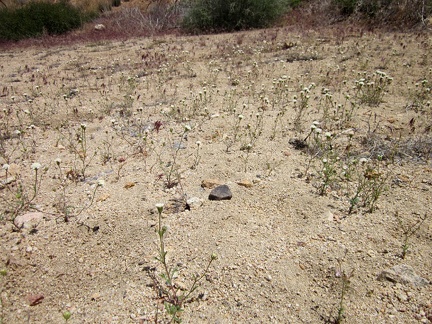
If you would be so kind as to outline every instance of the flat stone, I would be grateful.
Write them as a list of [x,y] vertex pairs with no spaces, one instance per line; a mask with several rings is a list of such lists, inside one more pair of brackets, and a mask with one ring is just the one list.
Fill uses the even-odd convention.
[[44,297],[44,295],[40,294],[36,294],[32,295],[28,295],[27,298],[30,306],[35,306],[39,304],[43,301]]
[[16,178],[14,177],[8,177],[7,179],[0,181],[0,189],[3,189],[8,185],[16,181]]
[[201,198],[197,197],[192,197],[188,199],[187,199],[186,203],[189,207],[191,210],[196,209],[202,206],[203,202]]
[[32,222],[35,222],[40,220],[43,219],[44,215],[43,213],[39,212],[32,212],[26,214],[17,216],[14,220],[14,224],[19,228],[27,227],[26,226],[26,225]]
[[246,188],[250,188],[253,187],[254,184],[251,181],[247,180],[242,180],[235,183],[239,184],[238,185]]
[[96,200],[99,202],[103,202],[109,198],[110,198],[110,194],[108,193],[102,195]]
[[215,188],[211,191],[209,196],[209,200],[229,200],[232,198],[232,194],[230,188],[226,185],[221,185]]
[[102,31],[106,29],[105,25],[101,24],[98,24],[94,26],[94,29],[98,31]]
[[417,275],[412,267],[404,264],[400,264],[393,267],[389,269],[382,271],[378,278],[380,280],[386,280],[407,285],[413,285],[419,287],[425,286],[429,284],[429,281]]
[[215,179],[203,179],[201,183],[201,187],[211,189],[224,184],[223,183],[223,182],[219,180]]
[[124,188],[128,189],[134,187],[135,185],[135,183],[133,182],[127,182],[124,186]]

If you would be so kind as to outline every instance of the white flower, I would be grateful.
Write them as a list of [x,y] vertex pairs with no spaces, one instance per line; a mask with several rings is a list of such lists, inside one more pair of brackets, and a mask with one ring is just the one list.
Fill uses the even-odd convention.
[[21,131],[19,130],[15,130],[14,133],[19,136],[21,133]]
[[159,214],[161,214],[163,210],[164,204],[162,203],[158,203],[155,205],[157,209]]
[[317,128],[315,124],[312,124],[310,128],[312,129],[310,130],[313,130]]
[[332,136],[331,132],[326,132],[325,134],[326,138],[330,139]]
[[105,185],[105,181],[103,179],[99,179],[101,180],[98,180],[97,186],[99,187],[103,187]]
[[83,122],[80,126],[84,131],[87,127],[88,126],[84,123]]
[[196,144],[198,147],[201,146],[202,142],[201,144],[201,141],[197,141]]
[[192,129],[190,125],[185,125],[184,128],[185,132],[191,131],[191,129]]
[[322,161],[325,165],[328,161],[325,157]]
[[41,168],[41,164],[37,162],[36,162],[32,164],[31,167],[33,170],[37,170]]
[[322,133],[322,129],[318,128],[315,128],[315,132],[318,134]]
[[62,161],[60,158],[57,158],[54,160],[57,165],[60,165]]
[[320,123],[319,121],[313,121],[313,124],[317,126],[321,124]]
[[9,164],[3,164],[2,168],[7,171],[9,168],[10,167]]
[[238,118],[241,120],[245,117],[241,114],[237,116],[239,117]]

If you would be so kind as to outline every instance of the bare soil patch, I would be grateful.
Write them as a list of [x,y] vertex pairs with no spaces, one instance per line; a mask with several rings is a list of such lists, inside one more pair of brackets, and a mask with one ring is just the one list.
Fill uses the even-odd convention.
[[[344,275],[352,275],[342,301],[346,323],[428,323],[432,322],[431,284],[421,287],[377,279],[382,271],[403,263],[413,268],[417,275],[432,281],[431,233],[431,129],[432,39],[429,34],[366,33],[354,30],[291,31],[280,28],[238,33],[190,37],[170,36],[91,43],[79,45],[8,50],[0,52],[0,164],[5,165],[0,172],[0,239],[0,267],[8,271],[1,279],[2,321],[6,323],[61,323],[66,309],[72,313],[69,323],[153,323],[159,306],[158,321],[165,321],[160,300],[145,269],[150,266],[162,271],[157,261],[157,215],[155,203],[178,207],[165,210],[163,222],[169,227],[166,242],[169,262],[179,266],[178,287],[189,287],[192,276],[203,268],[212,253],[219,255],[191,303],[187,304],[181,318],[187,323],[308,323],[335,322],[340,306]],[[215,179],[229,186],[234,197],[223,201],[208,201],[210,189],[200,186],[205,179]],[[12,219],[35,209],[44,215],[18,229]],[[403,260],[404,234],[426,215],[425,220],[408,239]],[[361,181],[381,191],[355,194]],[[200,202],[189,207],[183,202],[196,197]],[[373,206],[367,205],[372,193],[378,194]]]

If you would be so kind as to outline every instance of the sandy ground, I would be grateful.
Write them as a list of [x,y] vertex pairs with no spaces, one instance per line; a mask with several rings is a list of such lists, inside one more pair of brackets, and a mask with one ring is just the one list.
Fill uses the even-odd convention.
[[[2,323],[62,323],[65,310],[72,313],[69,323],[140,323],[169,321],[147,269],[164,270],[155,258],[158,254],[158,216],[155,203],[165,203],[162,222],[168,227],[165,241],[169,265],[179,266],[176,288],[189,288],[194,274],[202,272],[212,253],[218,255],[181,316],[184,323],[335,323],[342,299],[345,323],[430,323],[432,319],[432,285],[420,286],[377,279],[382,271],[401,264],[409,265],[423,279],[432,280],[431,233],[432,180],[431,155],[431,94],[422,80],[432,83],[431,65],[432,41],[431,35],[367,33],[355,29],[295,32],[282,28],[222,35],[187,37],[164,37],[75,45],[68,47],[18,49],[0,52],[0,84],[1,164],[6,165],[0,172],[1,184],[0,268],[8,271],[1,279]],[[362,77],[375,90],[379,81],[378,69],[392,78],[376,105],[353,88]],[[361,181],[382,186],[374,211],[360,205],[373,194],[363,191],[350,214],[350,204]],[[231,187],[232,200],[208,201],[210,189],[200,185],[211,178]],[[36,210],[43,213],[18,230],[12,219]],[[330,167],[335,169],[327,186],[321,186]],[[306,148],[293,147],[293,139],[305,140]],[[408,238],[406,257],[402,258],[404,238]],[[322,132],[310,131],[313,121]]]

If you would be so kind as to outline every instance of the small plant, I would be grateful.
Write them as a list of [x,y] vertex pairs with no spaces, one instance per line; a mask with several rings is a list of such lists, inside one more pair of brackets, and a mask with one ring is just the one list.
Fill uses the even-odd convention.
[[[14,220],[20,213],[27,210],[31,208],[36,198],[39,193],[40,186],[42,181],[42,175],[41,171],[47,172],[47,168],[43,169],[40,163],[35,162],[31,165],[31,169],[34,171],[33,180],[31,185],[31,189],[27,188],[26,184],[20,175],[16,175],[16,187],[14,190],[13,181],[5,185],[8,195],[2,195],[2,198],[5,202],[8,207],[6,213],[10,213],[11,215],[10,219],[15,226]],[[7,163],[2,166],[6,173],[6,179],[8,179],[8,172],[10,167]]]
[[200,162],[201,158],[200,152],[201,146],[202,145],[201,141],[197,141],[196,144],[196,150],[194,156],[194,161],[192,167],[191,165],[191,169],[196,169],[198,166]]
[[243,147],[241,149],[244,153],[242,157],[242,158],[244,162],[244,172],[247,172],[247,167],[251,151],[253,147],[253,145],[249,143],[250,144],[247,144]]
[[384,72],[380,71],[376,71],[374,74],[370,75],[365,74],[364,77],[356,81],[354,86],[355,96],[360,104],[366,104],[370,106],[378,106],[382,102],[383,98],[389,87],[392,83],[393,79]]
[[300,92],[300,97],[294,96],[293,101],[294,105],[295,115],[293,123],[295,131],[299,131],[301,128],[301,123],[305,113],[309,107],[310,93],[310,92],[315,86],[316,85],[312,84],[308,87],[304,87]]
[[69,322],[68,321],[71,317],[72,315],[70,311],[64,311],[62,315],[65,320],[65,322]]
[[350,206],[348,212],[349,215],[354,211],[356,207],[360,205],[361,207],[366,208],[366,212],[372,212],[375,210],[377,201],[381,195],[387,188],[387,180],[388,176],[381,171],[378,164],[373,165],[367,158],[360,158],[358,165],[358,171],[355,178],[356,184],[354,193],[350,199],[349,198]]
[[60,181],[59,188],[60,186],[60,193],[58,201],[56,205],[58,211],[62,216],[65,223],[69,222],[70,218],[79,216],[83,212],[92,206],[95,197],[98,189],[104,185],[103,180],[99,180],[95,186],[93,191],[89,197],[90,201],[87,205],[79,206],[73,206],[68,200],[68,189],[69,181],[74,179],[68,178],[68,175],[64,174],[61,165],[62,160],[58,158],[54,161],[59,172],[58,177]]
[[421,81],[416,83],[414,89],[411,89],[409,93],[410,101],[409,105],[407,105],[407,109],[410,108],[414,109],[416,112],[421,111],[423,112],[426,108],[431,106],[432,94],[432,85],[426,78]]
[[[67,139],[69,142],[69,149],[74,155],[74,166],[72,170],[68,173],[68,177],[72,178],[76,181],[81,180],[85,180],[86,176],[86,171],[90,164],[92,160],[96,155],[96,150],[91,157],[89,153],[87,127],[86,123],[81,123],[77,131],[73,134],[69,130],[69,138]],[[79,167],[77,164],[78,160],[80,165]]]
[[0,324],[3,324],[4,314],[4,309],[3,294],[3,278],[7,276],[7,269],[3,268],[1,269],[0,270]]
[[170,157],[169,161],[164,161],[162,156],[163,152],[159,152],[158,159],[159,163],[165,177],[165,184],[167,188],[173,188],[179,183],[180,179],[180,165],[178,164],[178,160],[180,156],[180,150],[185,149],[184,142],[187,138],[187,135],[192,129],[190,125],[185,125],[182,132],[179,137],[179,141],[175,141],[173,138],[174,131],[171,127],[170,131],[170,135],[168,143],[164,142],[162,146],[162,150],[166,149],[170,150]]
[[351,279],[354,273],[354,269],[347,273],[342,265],[347,254],[347,250],[346,250],[343,258],[338,260],[338,267],[336,270],[335,276],[340,279],[341,283],[340,298],[339,296],[338,310],[337,315],[334,321],[335,324],[339,324],[343,322],[345,315],[345,299],[348,292],[350,288]]
[[336,164],[337,160],[333,157],[329,160],[328,158],[323,158],[322,161],[322,167],[320,171],[318,172],[320,179],[321,182],[318,188],[319,195],[325,195],[325,194],[327,190],[335,180],[335,179],[337,175]]
[[425,212],[425,215],[412,224],[404,224],[402,220],[402,217],[400,217],[398,211],[397,213],[396,211],[395,216],[403,233],[402,253],[401,254],[402,259],[405,259],[407,253],[408,253],[410,246],[409,241],[412,236],[418,231],[426,219],[427,219],[428,216]]
[[169,267],[167,259],[167,252],[165,246],[165,236],[168,230],[167,226],[163,226],[162,223],[163,204],[156,204],[158,215],[158,224],[157,231],[159,242],[159,250],[156,259],[162,266],[162,272],[159,274],[162,281],[156,277],[154,268],[147,267],[146,269],[154,284],[154,288],[158,291],[158,296],[162,298],[166,313],[170,318],[170,322],[180,323],[184,305],[192,300],[191,296],[199,286],[202,279],[206,276],[213,261],[217,259],[217,254],[212,254],[204,270],[201,274],[197,274],[193,276],[192,283],[189,289],[182,291],[174,282],[178,272],[178,267]]
[[226,147],[226,152],[228,153],[233,145],[238,141],[241,136],[240,129],[241,131],[241,122],[244,118],[243,114],[239,114],[236,119],[234,123],[234,125],[231,134],[227,136],[224,140]]
[[332,133],[328,132],[323,133],[321,128],[317,127],[320,123],[314,122],[311,126],[311,130],[305,140],[305,141],[310,138],[311,143],[309,148],[311,155],[311,157],[306,170],[306,175],[313,159],[320,157],[319,165],[316,167],[318,176],[319,177],[318,190],[319,195],[325,195],[328,189],[337,179],[339,175],[339,171],[338,170],[340,162],[340,158],[338,153],[334,146],[333,141],[334,137]]

